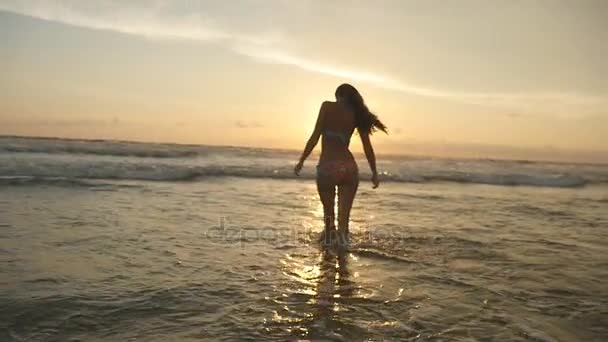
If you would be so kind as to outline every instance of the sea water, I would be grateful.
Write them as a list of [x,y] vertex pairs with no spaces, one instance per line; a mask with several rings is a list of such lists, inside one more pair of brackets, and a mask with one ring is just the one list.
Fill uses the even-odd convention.
[[372,191],[366,162],[358,157],[362,180],[351,214],[352,245],[348,251],[321,248],[316,242],[324,220],[314,181],[314,158],[307,162],[301,178],[291,173],[297,152],[268,149],[5,137],[0,139],[0,341],[130,341],[271,340],[393,341],[412,340],[468,341],[473,340],[598,341],[608,340],[608,165],[488,160],[467,160],[412,157],[379,157],[382,185]]

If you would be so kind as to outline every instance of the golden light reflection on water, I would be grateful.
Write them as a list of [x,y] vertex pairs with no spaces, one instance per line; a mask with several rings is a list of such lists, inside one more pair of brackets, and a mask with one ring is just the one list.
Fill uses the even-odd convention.
[[[304,316],[307,321],[329,320],[334,319],[333,313],[344,310],[349,298],[353,297],[354,291],[357,287],[351,282],[348,267],[349,252],[334,250],[324,250],[312,258],[298,259],[288,254],[281,262],[283,269],[283,274],[295,282],[304,285],[286,289],[282,296],[287,297],[294,294],[308,296],[305,305],[296,307],[305,311],[297,313],[299,317]],[[272,320],[290,323],[302,322],[301,318],[286,317],[277,313]],[[307,260],[314,261],[312,265],[305,262]],[[283,311],[287,312],[296,310],[293,308]]]
[[[365,277],[359,279],[359,272],[350,272],[351,263],[359,261],[359,257],[347,251],[342,251],[336,248],[325,248],[319,251],[311,251],[312,247],[308,249],[285,255],[280,264],[283,273],[288,279],[288,285],[282,288],[281,295],[283,299],[280,304],[274,312],[270,322],[280,327],[294,337],[315,340],[322,337],[332,336],[341,339],[350,340],[353,336],[357,336],[357,326],[353,321],[353,315],[362,310],[360,305],[366,307],[375,301],[368,302],[369,298],[377,295],[376,291],[360,286],[354,279],[365,282]],[[366,326],[373,327],[378,329],[393,328],[400,324],[397,320],[374,319],[366,322]],[[405,289],[399,287],[396,291],[394,300],[399,301]]]
[[323,206],[319,199],[318,200],[318,196],[314,195],[311,199],[312,202],[311,209],[309,212],[314,218],[322,220],[324,215]]
[[309,232],[321,230],[323,223],[323,207],[320,201],[317,193],[315,187],[309,187],[306,192],[299,196],[300,200],[308,206],[308,210],[306,211],[308,215],[297,219],[302,221],[297,224],[302,226],[304,230]]
[[[288,280],[289,285],[281,290],[281,303],[284,305],[275,311],[271,320],[275,323],[284,326],[288,331],[301,337],[308,336],[314,336],[315,331],[330,329],[334,326],[342,326],[346,324],[343,320],[344,311],[349,311],[354,303],[351,299],[355,297],[364,298],[370,297],[362,293],[361,289],[352,279],[359,278],[359,272],[350,273],[348,264],[350,260],[356,262],[360,259],[351,253],[335,248],[324,248],[318,252],[314,252],[315,246],[308,246],[304,250],[291,254],[285,254],[280,263],[282,273]],[[311,187],[309,192],[302,194],[301,199],[308,206],[307,215],[301,218],[301,226],[305,229],[312,232],[320,232],[323,228],[323,208],[315,189]]]

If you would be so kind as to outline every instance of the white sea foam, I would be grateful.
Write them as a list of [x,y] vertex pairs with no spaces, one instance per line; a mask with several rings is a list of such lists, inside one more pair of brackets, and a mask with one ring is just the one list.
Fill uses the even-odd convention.
[[[214,177],[297,179],[292,170],[293,162],[298,157],[296,152],[230,147],[218,147],[191,145],[153,144],[109,141],[87,141],[52,139],[1,138],[0,143],[0,176],[4,184],[47,182],[53,179],[93,179],[161,181],[201,181]],[[579,187],[591,184],[608,182],[608,166],[595,165],[553,164],[511,161],[426,159],[402,157],[391,159],[385,162],[380,157],[379,166],[382,181],[412,183],[447,182],[508,186]],[[314,161],[309,161],[300,178],[314,179]],[[362,179],[369,178],[369,172],[364,159],[359,161]]]

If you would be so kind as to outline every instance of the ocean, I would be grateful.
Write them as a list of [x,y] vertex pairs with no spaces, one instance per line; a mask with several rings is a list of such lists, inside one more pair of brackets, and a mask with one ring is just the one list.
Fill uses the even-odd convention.
[[315,155],[306,164],[300,178],[291,172],[298,155],[295,151],[234,147],[1,137],[0,146],[0,341],[230,341],[234,340],[415,341],[603,341],[608,340],[608,165],[396,156],[379,156],[380,188],[372,191],[367,163],[358,155],[362,179],[351,217],[352,247],[346,252],[321,248],[316,242],[323,225],[322,212],[314,181]]

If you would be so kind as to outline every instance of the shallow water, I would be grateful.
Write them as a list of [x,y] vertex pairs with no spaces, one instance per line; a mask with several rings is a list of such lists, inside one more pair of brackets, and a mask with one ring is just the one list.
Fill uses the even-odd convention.
[[109,341],[290,340],[294,339],[349,341],[388,340],[430,340],[459,341],[482,340],[599,341],[608,339],[608,187],[601,185],[580,188],[510,187],[478,184],[385,182],[376,192],[362,182],[352,215],[353,246],[349,252],[324,251],[314,242],[322,225],[322,212],[313,183],[308,180],[221,177],[185,182],[159,182],[135,180],[105,180],[33,182],[10,181],[0,185],[0,341],[82,340]]
[[[253,340],[428,340],[465,341],[476,340],[599,341],[608,339],[608,209],[608,166],[519,161],[459,160],[412,157],[380,157],[383,185],[375,192],[363,181],[351,215],[352,248],[347,252],[321,249],[316,242],[322,227],[322,211],[312,178],[314,161],[307,164],[300,180],[291,174],[295,153],[288,151],[228,147],[0,137],[0,341],[84,340],[88,341]],[[370,176],[361,163],[362,179]]]

